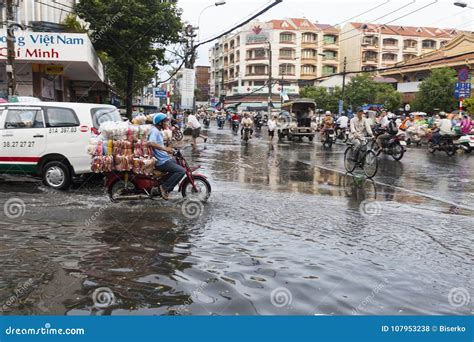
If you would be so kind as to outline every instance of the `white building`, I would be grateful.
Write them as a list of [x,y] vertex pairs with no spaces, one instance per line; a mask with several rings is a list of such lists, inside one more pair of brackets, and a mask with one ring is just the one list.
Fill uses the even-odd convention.
[[338,29],[328,25],[315,24],[306,19],[292,19],[274,20],[267,22],[254,21],[245,26],[238,32],[221,38],[210,50],[210,90],[211,96],[218,97],[224,94],[227,98],[227,102],[248,102],[260,104],[268,100],[269,93],[268,84],[272,79],[272,97],[274,103],[278,103],[282,90],[290,96],[299,94],[299,84],[304,81],[311,82],[318,77],[334,73],[338,71],[339,62]]
[[[342,29],[339,40],[341,55],[346,57],[347,61],[347,70],[351,71],[364,70],[372,70],[392,66],[396,63],[409,60],[428,52],[441,48],[458,34],[457,30],[428,27],[418,27],[374,24],[354,23],[347,23]],[[341,67],[342,68],[343,59],[340,59]]]

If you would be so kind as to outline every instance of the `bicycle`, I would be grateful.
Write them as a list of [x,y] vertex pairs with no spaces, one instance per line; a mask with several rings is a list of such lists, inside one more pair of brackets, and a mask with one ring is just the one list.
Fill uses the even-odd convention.
[[350,141],[346,150],[344,154],[344,166],[347,172],[351,173],[357,168],[355,167],[360,167],[364,172],[367,178],[372,179],[376,174],[378,169],[378,165],[377,154],[371,149],[370,144],[373,139],[366,139],[361,145],[358,150],[354,147],[354,143]]

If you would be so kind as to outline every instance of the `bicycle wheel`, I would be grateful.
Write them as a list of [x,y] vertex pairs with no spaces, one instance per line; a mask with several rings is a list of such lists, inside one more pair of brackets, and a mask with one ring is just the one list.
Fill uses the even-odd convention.
[[377,172],[378,167],[378,163],[377,156],[372,150],[370,150],[365,153],[363,161],[363,169],[365,174],[369,179],[374,177]]
[[344,164],[346,171],[350,173],[353,172],[356,167],[356,162],[355,158],[356,152],[353,146],[349,146],[346,150],[344,154]]

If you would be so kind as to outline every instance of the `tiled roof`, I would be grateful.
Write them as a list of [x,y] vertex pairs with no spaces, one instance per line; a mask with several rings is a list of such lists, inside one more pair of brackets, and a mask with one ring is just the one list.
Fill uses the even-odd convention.
[[407,36],[433,38],[452,38],[459,33],[454,29],[445,29],[433,27],[421,27],[394,25],[374,24],[370,24],[354,22],[350,24],[359,30],[364,30],[367,32],[372,32],[376,33],[381,32],[382,34]]
[[340,32],[339,28],[329,24],[315,24],[316,27],[326,33],[340,33]]

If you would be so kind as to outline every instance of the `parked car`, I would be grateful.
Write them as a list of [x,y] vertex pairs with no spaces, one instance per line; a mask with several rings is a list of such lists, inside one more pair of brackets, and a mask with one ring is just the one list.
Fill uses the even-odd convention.
[[52,102],[39,102],[37,103],[10,103],[0,104],[0,173],[30,174],[42,177],[44,184],[56,189],[67,189],[75,176],[91,172],[90,166],[91,158],[87,153],[87,147],[91,137],[97,134],[101,123],[109,121],[121,121],[120,114],[116,107],[110,105],[78,103]]

